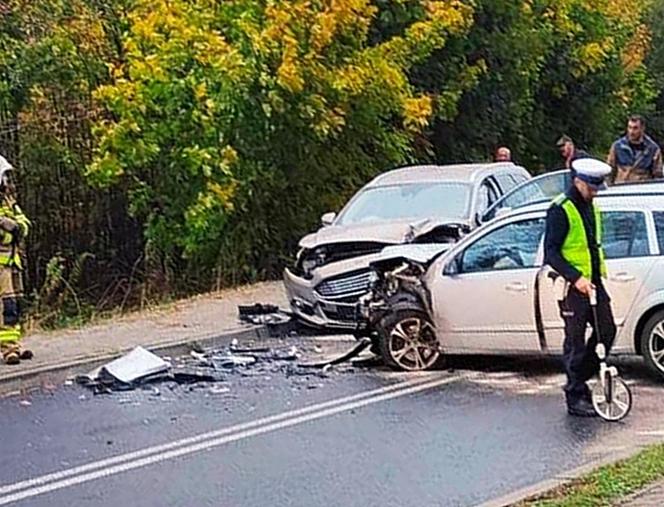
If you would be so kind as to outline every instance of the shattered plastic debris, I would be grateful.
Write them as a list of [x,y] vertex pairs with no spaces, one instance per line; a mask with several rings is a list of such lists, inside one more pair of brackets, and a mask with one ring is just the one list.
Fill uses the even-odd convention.
[[238,311],[239,319],[244,322],[257,325],[267,324],[268,325],[284,324],[292,320],[292,314],[282,310],[277,305],[257,303],[253,305],[238,305]]
[[270,352],[272,350],[268,347],[243,347],[239,346],[237,339],[234,339],[230,347],[231,352],[235,353],[244,354],[262,354]]
[[370,346],[372,342],[370,338],[363,338],[350,350],[344,354],[336,358],[325,361],[310,363],[299,363],[299,366],[305,368],[319,368],[324,370],[349,360],[359,355],[364,350]]
[[230,388],[223,386],[213,386],[207,391],[211,394],[226,394],[231,392]]
[[78,383],[89,386],[100,384],[108,386],[118,383],[127,387],[138,381],[142,380],[150,376],[167,372],[170,368],[170,364],[154,354],[141,347],[137,347],[129,353],[105,365],[95,369],[86,375],[81,375],[76,378]]
[[224,354],[222,355],[216,355],[212,356],[212,362],[215,367],[221,368],[225,368],[244,367],[252,365],[257,362],[257,358],[253,356],[247,355]]
[[[189,370],[183,371],[173,371],[172,365],[142,347],[138,347],[126,355],[92,371],[86,375],[81,375],[75,379],[79,384],[92,388],[96,394],[135,389],[139,385],[151,382],[170,380],[179,383],[189,384],[197,382],[214,382],[221,379],[209,373]],[[156,388],[152,395],[158,396]]]
[[269,304],[256,303],[252,305],[238,305],[238,312],[240,316],[257,315],[263,315],[278,312],[279,308],[277,305]]
[[[323,384],[314,380],[329,378],[331,367],[358,355],[371,341],[367,339],[360,342],[342,356],[314,363],[302,364],[298,362],[307,353],[294,345],[271,347],[251,343],[241,344],[235,339],[229,346],[216,349],[207,349],[197,346],[188,353],[174,358],[168,362],[146,350],[139,348],[87,374],[76,378],[77,382],[92,389],[95,394],[109,394],[141,388],[147,396],[165,401],[170,400],[170,396],[162,396],[176,391],[185,392],[201,391],[207,395],[229,395],[231,389],[226,385],[213,385],[219,382],[227,382],[230,378],[255,377],[257,383],[269,383],[275,375],[282,375],[296,384],[301,382],[302,388],[315,389]],[[341,367],[336,373],[346,371]],[[156,383],[164,383],[158,389]],[[130,403],[122,400],[121,404]]]
[[217,376],[210,374],[201,372],[191,371],[178,371],[173,373],[171,378],[179,384],[192,384],[202,382],[216,382],[223,379]]
[[165,361],[158,356],[148,351],[141,347],[137,347],[124,356],[105,365],[102,369],[120,382],[128,384],[149,376],[165,372],[169,370],[170,364]]

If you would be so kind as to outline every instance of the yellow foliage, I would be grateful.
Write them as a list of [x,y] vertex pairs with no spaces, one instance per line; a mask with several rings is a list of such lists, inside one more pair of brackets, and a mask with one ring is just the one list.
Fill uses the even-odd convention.
[[282,60],[277,72],[279,85],[294,93],[302,91],[304,84],[304,80],[300,73],[298,66],[297,41],[291,37],[284,38],[284,48]]
[[[201,194],[200,198],[206,208],[210,208],[214,205],[214,201],[216,200],[216,203],[221,204],[226,210],[233,210],[233,198],[237,191],[237,183],[235,180],[231,180],[224,186],[223,186],[215,182],[208,182],[207,187],[208,191],[212,194]],[[213,199],[211,199],[212,195],[217,199]]]
[[225,146],[220,152],[223,164],[229,167],[234,164],[238,161],[238,153],[233,147],[229,146]]
[[428,125],[431,116],[433,112],[433,103],[431,97],[424,95],[425,96],[406,98],[403,103],[404,121],[404,126],[407,130],[418,132]]
[[652,35],[648,27],[644,25],[640,25],[628,43],[623,49],[622,56],[622,63],[625,70],[628,74],[632,73],[642,66],[649,51],[650,50]]

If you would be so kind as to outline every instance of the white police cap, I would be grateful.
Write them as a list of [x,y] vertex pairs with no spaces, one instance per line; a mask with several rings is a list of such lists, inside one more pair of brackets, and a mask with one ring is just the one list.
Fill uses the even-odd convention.
[[575,172],[575,176],[592,186],[598,188],[604,183],[604,179],[611,173],[611,167],[603,161],[591,158],[583,158],[572,161],[572,168]]

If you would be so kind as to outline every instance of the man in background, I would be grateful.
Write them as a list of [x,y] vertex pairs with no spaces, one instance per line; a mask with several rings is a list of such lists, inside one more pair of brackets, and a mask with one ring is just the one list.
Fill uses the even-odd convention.
[[662,156],[660,147],[645,133],[646,121],[641,115],[631,115],[628,120],[626,134],[614,142],[610,150],[607,161],[612,169],[610,183],[622,183],[632,181],[642,181],[662,177]]
[[564,167],[568,169],[572,169],[572,162],[578,159],[587,158],[591,156],[585,151],[577,148],[572,138],[566,135],[562,135],[556,142],[556,146],[564,162]]
[[497,162],[510,162],[512,161],[511,154],[511,150],[504,146],[502,146],[497,149],[494,157],[494,161]]

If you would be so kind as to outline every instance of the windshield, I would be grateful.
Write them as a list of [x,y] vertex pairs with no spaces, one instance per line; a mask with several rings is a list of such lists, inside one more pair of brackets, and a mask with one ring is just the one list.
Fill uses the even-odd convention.
[[361,191],[340,214],[337,224],[344,225],[403,219],[447,218],[465,220],[468,213],[470,189],[469,185],[461,183],[412,183],[408,184],[374,187]]
[[509,209],[513,209],[543,201],[551,200],[568,188],[571,182],[570,172],[567,170],[547,174],[533,179],[523,184],[507,194],[492,207],[487,212],[483,218],[483,222],[489,220],[495,217],[498,210],[505,208]]

